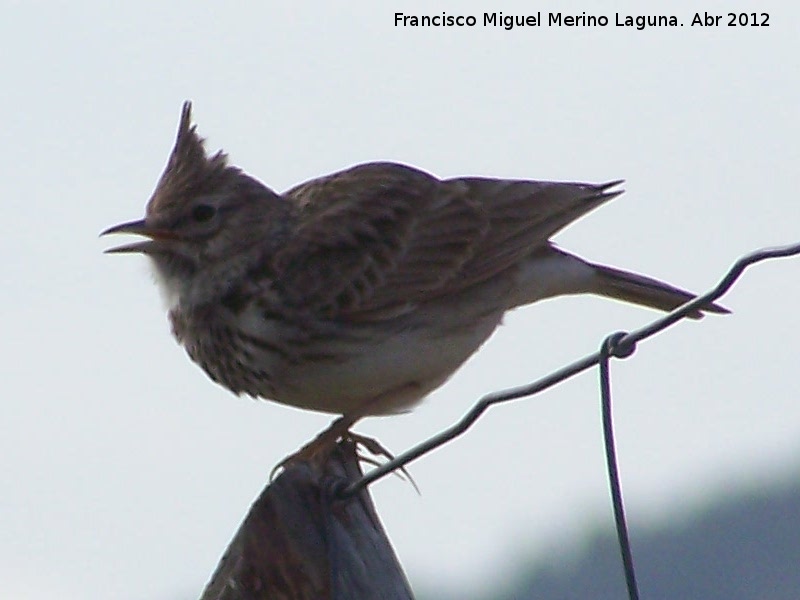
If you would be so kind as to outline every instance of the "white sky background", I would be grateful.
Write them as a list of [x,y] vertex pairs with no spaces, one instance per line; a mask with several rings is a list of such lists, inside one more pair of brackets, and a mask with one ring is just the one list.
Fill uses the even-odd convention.
[[[800,211],[797,200],[800,11],[795,3],[659,2],[646,5],[678,15],[687,25],[676,29],[405,29],[392,27],[395,10],[482,14],[493,3],[341,3],[341,7],[264,2],[257,7],[199,0],[180,4],[2,2],[0,193],[6,207],[0,250],[3,397],[0,406],[0,579],[8,599],[196,598],[272,466],[328,424],[325,416],[234,397],[207,379],[174,343],[144,258],[101,255],[114,240],[97,240],[100,229],[140,216],[173,142],[181,101],[190,98],[209,149],[226,148],[233,162],[277,189],[362,161],[392,159],[420,166],[440,176],[473,175],[596,181],[626,178],[627,193],[558,236],[561,246],[597,261],[637,270],[698,291],[709,288],[738,256],[758,247],[800,240]],[[800,259],[755,267],[723,301],[735,314],[680,325],[641,346],[635,357],[613,366],[616,422],[624,490],[633,526],[793,469],[800,446],[797,352]],[[374,486],[375,503],[412,582],[485,581],[520,550],[543,554],[597,521],[611,523],[601,444],[596,374],[586,374],[534,399],[491,410],[469,434],[410,467],[423,495],[393,477]],[[411,416],[367,420],[358,428],[399,452],[452,423],[483,393],[528,382],[595,349],[608,332],[639,327],[657,315],[651,311],[592,298],[555,300],[513,313],[481,353]],[[692,12],[740,10],[770,11],[770,28],[690,28]],[[634,12],[641,2],[622,2],[603,10],[588,1],[557,4],[563,11]],[[504,13],[529,13],[547,3],[505,2]]]

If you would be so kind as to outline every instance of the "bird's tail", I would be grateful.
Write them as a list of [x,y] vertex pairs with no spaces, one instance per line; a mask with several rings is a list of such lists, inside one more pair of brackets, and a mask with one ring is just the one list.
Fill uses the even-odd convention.
[[[595,274],[595,280],[591,292],[604,296],[657,309],[668,312],[693,299],[696,295],[658,280],[641,275],[601,265],[589,263]],[[701,309],[689,314],[690,318],[698,319],[702,317],[704,312],[727,314],[729,310],[717,304],[711,303]]]

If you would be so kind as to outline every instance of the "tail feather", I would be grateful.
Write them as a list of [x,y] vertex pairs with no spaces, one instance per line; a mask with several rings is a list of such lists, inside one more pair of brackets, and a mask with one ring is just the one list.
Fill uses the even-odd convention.
[[[695,298],[696,295],[658,280],[641,275],[601,265],[591,264],[595,271],[596,280],[593,292],[600,295],[669,312]],[[726,314],[731,312],[722,306],[714,303],[710,303],[702,308],[689,314],[690,318],[697,319],[702,318],[704,312]]]

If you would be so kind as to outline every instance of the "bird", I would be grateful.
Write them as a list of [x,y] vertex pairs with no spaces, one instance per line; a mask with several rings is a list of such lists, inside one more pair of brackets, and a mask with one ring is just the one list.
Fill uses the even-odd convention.
[[[657,279],[588,261],[556,246],[550,238],[579,218],[621,194],[622,179],[599,184],[471,177],[440,179],[420,169],[394,162],[369,162],[316,178],[279,194],[231,163],[223,150],[209,155],[193,121],[190,101],[183,103],[176,141],[142,219],[111,226],[101,234],[135,234],[145,239],[105,250],[113,254],[141,254],[149,258],[167,304],[172,334],[211,379],[234,393],[340,416],[318,439],[317,450],[345,436],[362,417],[407,413],[444,382],[493,334],[507,312],[554,296],[593,294],[669,312],[696,296]],[[688,316],[729,311],[711,302]]]

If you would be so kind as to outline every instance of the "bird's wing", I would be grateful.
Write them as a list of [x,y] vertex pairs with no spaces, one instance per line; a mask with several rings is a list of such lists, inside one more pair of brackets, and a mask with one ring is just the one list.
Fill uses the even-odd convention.
[[300,220],[295,233],[275,258],[277,278],[288,302],[333,318],[381,318],[407,309],[419,303],[458,292],[510,268],[564,226],[617,193],[604,191],[610,186],[469,178],[441,181],[428,174],[406,166],[390,163],[370,163],[309,182],[287,191],[285,196],[299,208]]
[[489,213],[489,230],[475,254],[464,266],[461,282],[462,287],[483,281],[511,267],[540,247],[548,244],[549,239],[565,227],[600,205],[621,194],[622,190],[613,190],[622,180],[599,184],[477,178],[462,178],[444,181],[444,185],[456,186],[462,189],[462,193],[479,200]]

